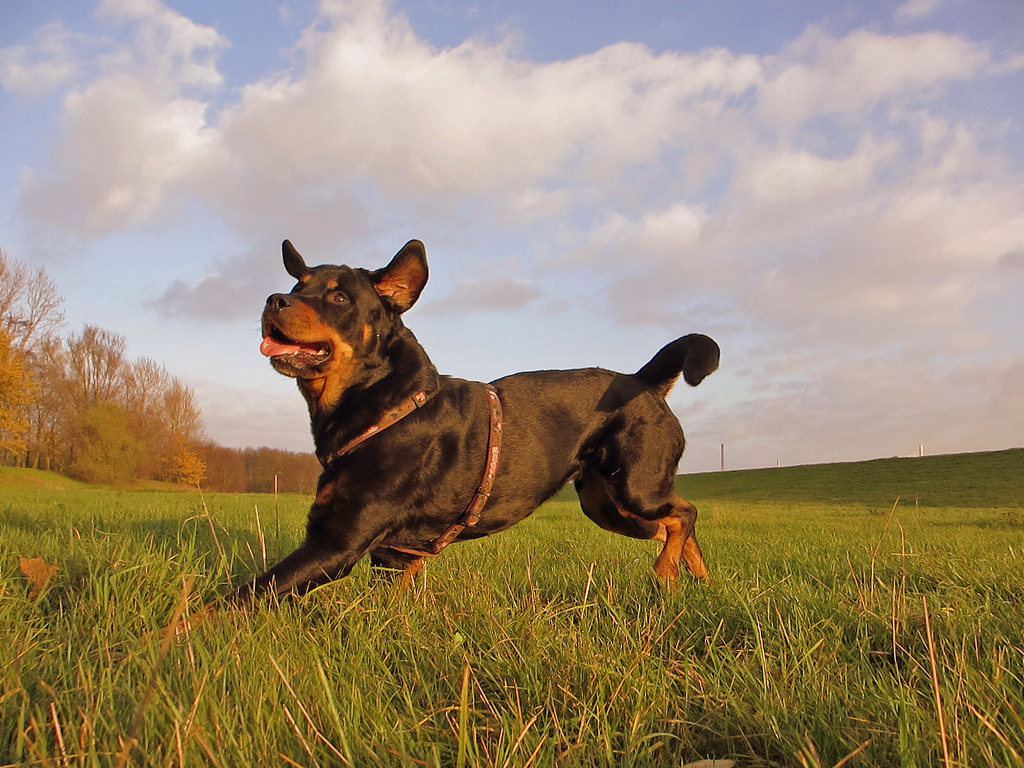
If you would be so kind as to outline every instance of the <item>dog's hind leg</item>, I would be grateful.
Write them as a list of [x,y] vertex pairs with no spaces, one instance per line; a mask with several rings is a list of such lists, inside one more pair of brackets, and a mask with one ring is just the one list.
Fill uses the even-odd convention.
[[690,573],[698,579],[707,579],[708,571],[695,534],[696,508],[690,503],[678,496],[674,496],[671,513],[656,520],[665,527],[667,534],[664,547],[654,566],[655,573],[661,580],[671,583],[678,579],[680,558],[685,562]]
[[[674,466],[673,462],[667,471],[655,473],[652,466],[622,466],[618,472],[604,480],[602,502],[597,483],[584,483],[591,510],[596,510],[607,519],[625,520],[632,517],[648,531],[657,531],[646,537],[664,541],[664,546],[654,565],[655,574],[663,581],[671,585],[679,578],[680,562],[685,562],[688,570],[696,579],[707,579],[708,570],[695,534],[697,511],[695,506],[675,494],[673,488]],[[620,525],[612,530],[623,532]],[[597,518],[588,511],[593,520]]]
[[[694,532],[697,510],[692,504],[673,494],[668,513],[651,520],[629,511],[614,500],[612,485],[593,468],[586,466],[574,482],[582,509],[588,517],[604,529],[634,538],[663,541],[664,546],[654,565],[655,574],[664,582],[671,583],[678,579],[680,560],[684,561],[691,574],[698,579],[705,579],[709,574]],[[633,506],[639,511],[643,506]]]

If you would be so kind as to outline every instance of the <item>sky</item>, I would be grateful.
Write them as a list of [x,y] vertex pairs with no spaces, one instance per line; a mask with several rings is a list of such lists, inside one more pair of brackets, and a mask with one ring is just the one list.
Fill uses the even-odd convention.
[[688,437],[680,472],[717,470],[724,450],[727,469],[831,462],[1024,446],[1024,4],[1019,0],[909,0],[905,2],[742,0],[596,0],[587,4],[548,0],[282,0],[0,0],[0,245],[11,258],[46,270],[63,296],[69,332],[91,323],[127,337],[129,357],[154,359],[194,389],[211,439],[222,445],[312,450],[307,413],[293,381],[276,374],[259,352],[259,315],[267,295],[292,288],[281,264],[280,242],[288,237],[309,262],[378,268],[412,237],[426,242],[431,281],[405,319],[442,373],[482,381],[524,370],[597,366],[632,373],[669,341],[692,331],[711,335],[722,347],[721,368],[694,390],[680,383],[668,398]]

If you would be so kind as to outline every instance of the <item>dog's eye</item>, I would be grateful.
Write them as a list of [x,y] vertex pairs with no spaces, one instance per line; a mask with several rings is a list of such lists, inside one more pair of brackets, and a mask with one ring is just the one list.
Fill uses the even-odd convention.
[[348,297],[345,293],[335,290],[328,293],[326,298],[330,302],[336,304],[344,304],[350,302]]

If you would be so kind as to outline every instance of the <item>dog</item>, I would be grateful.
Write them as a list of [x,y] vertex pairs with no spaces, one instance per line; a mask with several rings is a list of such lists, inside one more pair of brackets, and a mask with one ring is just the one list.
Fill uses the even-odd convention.
[[633,538],[656,540],[664,545],[653,566],[658,579],[669,586],[678,580],[682,560],[695,578],[706,579],[708,571],[695,534],[696,508],[674,493],[675,472],[685,444],[683,430],[664,399],[680,374],[693,387],[719,367],[720,347],[709,337],[693,333],[669,343],[633,375],[596,368],[518,373],[486,384],[440,375],[401,316],[415,304],[429,277],[425,249],[420,241],[410,240],[385,267],[376,270],[328,265],[310,267],[287,239],[282,248],[285,269],[297,282],[290,292],[270,295],[263,310],[261,351],[279,373],[294,378],[309,410],[316,451],[323,468],[302,544],[271,569],[228,595],[228,603],[243,604],[263,594],[301,593],[347,574],[364,555],[409,585],[427,558],[437,555],[449,543],[492,535],[515,525],[572,479],[584,513],[602,528]]

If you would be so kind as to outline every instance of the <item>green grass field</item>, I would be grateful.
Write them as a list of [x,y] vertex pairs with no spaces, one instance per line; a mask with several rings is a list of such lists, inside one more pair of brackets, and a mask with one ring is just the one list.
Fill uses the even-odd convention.
[[[662,593],[649,576],[657,546],[604,533],[585,519],[573,501],[553,501],[515,529],[492,539],[453,546],[426,570],[425,584],[401,593],[360,564],[351,577],[282,604],[219,615],[161,651],[161,632],[184,597],[192,609],[263,569],[262,536],[269,562],[290,550],[301,537],[307,498],[121,490],[16,483],[8,471],[0,484],[0,765],[144,766],[678,766],[705,758],[732,759],[739,768],[762,766],[1024,766],[1024,505],[1019,502],[1022,451],[899,461],[879,473],[848,465],[681,477],[681,492],[702,509],[698,529],[714,581]],[[42,556],[59,570],[40,595],[31,600],[18,556]],[[948,465],[924,475],[928,463],[955,460],[967,464],[974,487]]]
[[680,478],[681,485],[692,497],[753,501],[837,502],[890,506],[898,496],[903,504],[967,508],[1024,507],[1024,448],[992,452],[936,456],[921,458],[894,458],[860,462],[685,475]]

